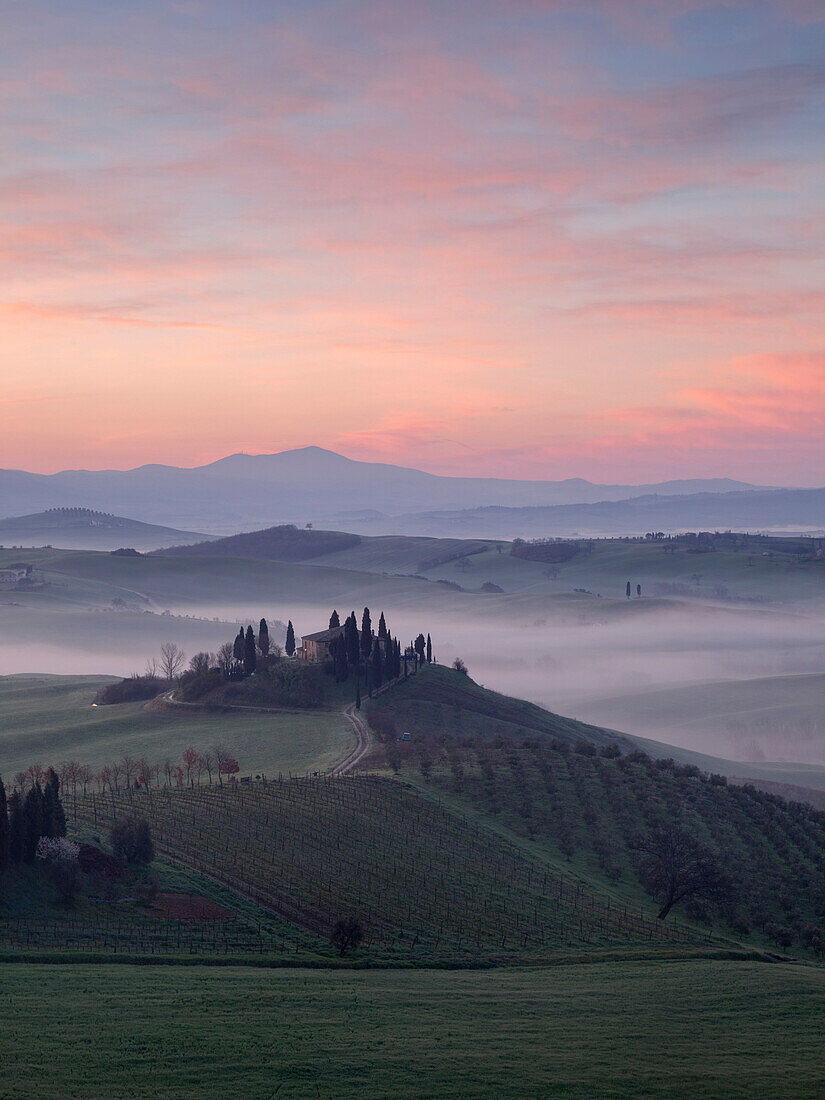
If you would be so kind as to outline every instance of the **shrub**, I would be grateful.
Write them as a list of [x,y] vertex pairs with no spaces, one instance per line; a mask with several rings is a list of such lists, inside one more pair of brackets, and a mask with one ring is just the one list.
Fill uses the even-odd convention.
[[363,930],[359,921],[353,917],[347,917],[337,920],[332,930],[330,939],[333,946],[337,948],[342,957],[349,948],[356,949],[363,940]]
[[461,657],[456,657],[452,665],[453,669],[463,675],[469,675],[467,666]]
[[148,864],[154,859],[154,849],[149,824],[144,818],[138,819],[122,819],[115,822],[110,830],[110,841],[115,858],[130,864]]
[[146,700],[156,697],[170,685],[166,681],[154,676],[133,676],[116,683],[107,685],[100,690],[93,701],[99,705],[112,705],[129,702]]
[[602,758],[615,759],[622,755],[621,750],[618,745],[613,744],[604,746],[599,750],[599,754]]
[[78,863],[80,851],[80,845],[64,837],[51,837],[41,836],[38,842],[35,854],[37,858],[49,863]]
[[80,844],[79,860],[80,868],[84,873],[99,879],[120,880],[126,876],[126,872],[118,860],[100,849],[88,844]]

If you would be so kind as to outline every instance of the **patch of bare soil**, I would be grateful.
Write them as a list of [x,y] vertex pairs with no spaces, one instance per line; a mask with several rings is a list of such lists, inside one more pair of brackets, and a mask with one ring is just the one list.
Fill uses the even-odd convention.
[[222,921],[234,919],[235,914],[214,901],[198,895],[175,893],[160,893],[154,900],[149,912],[157,918],[196,921]]

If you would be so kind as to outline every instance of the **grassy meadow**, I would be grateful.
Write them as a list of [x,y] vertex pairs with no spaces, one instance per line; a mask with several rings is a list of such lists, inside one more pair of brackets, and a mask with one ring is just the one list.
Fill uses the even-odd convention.
[[95,707],[91,705],[97,690],[112,679],[103,677],[20,676],[0,677],[0,769],[7,780],[36,761],[46,765],[73,758],[97,768],[128,755],[162,763],[167,757],[177,762],[186,746],[206,749],[223,741],[239,760],[242,774],[303,772],[328,769],[345,756],[356,743],[351,727],[337,710],[291,711],[268,714],[233,710],[222,712],[139,703]]
[[819,1098],[825,1090],[820,1038],[825,1024],[825,970],[797,965],[697,958],[691,961],[603,962],[529,969],[466,972],[270,970],[232,968],[82,965],[0,966],[0,1026],[4,1051],[0,1091],[9,1100],[37,1094],[47,1100],[113,1099],[149,1095],[165,1100],[184,1095],[260,1100],[317,1097],[353,1100],[367,1097],[515,1100],[530,1096],[615,1100],[698,1098]]

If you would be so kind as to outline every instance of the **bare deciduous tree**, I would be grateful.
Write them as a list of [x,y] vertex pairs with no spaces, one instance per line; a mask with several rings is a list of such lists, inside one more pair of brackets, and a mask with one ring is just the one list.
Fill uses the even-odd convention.
[[189,669],[195,676],[199,676],[209,671],[209,670],[215,662],[215,655],[207,652],[197,652],[191,659],[189,663]]
[[219,784],[222,785],[222,780],[223,768],[230,755],[228,750],[223,744],[217,744],[212,750],[212,755],[214,759],[218,774],[219,780]]
[[658,829],[633,845],[642,855],[640,876],[644,885],[660,902],[661,908],[657,915],[659,920],[664,920],[675,904],[692,897],[721,898],[730,891],[731,884],[721,867],[718,857],[687,830],[675,825]]
[[185,767],[187,782],[191,788],[193,784],[192,774],[194,769],[197,765],[200,758],[200,755],[195,748],[190,746],[184,750],[182,759]]
[[133,778],[136,772],[137,766],[137,761],[126,753],[121,761],[121,765],[122,773],[125,778],[127,787],[131,788]]
[[177,679],[183,666],[185,658],[185,654],[182,649],[172,642],[168,642],[161,645],[160,658],[160,667],[164,678],[170,682]]
[[227,678],[230,676],[235,662],[234,653],[234,648],[232,643],[226,643],[220,647],[217,653],[217,662],[223,676]]

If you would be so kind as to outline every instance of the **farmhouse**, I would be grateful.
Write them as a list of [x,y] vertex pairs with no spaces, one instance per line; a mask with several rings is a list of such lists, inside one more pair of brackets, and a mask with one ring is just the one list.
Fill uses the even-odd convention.
[[322,662],[331,657],[331,644],[344,633],[344,626],[338,626],[302,637],[302,645],[296,655],[303,660],[314,663]]
[[25,580],[29,575],[31,571],[31,567],[26,565],[13,565],[6,568],[0,569],[0,584],[8,585],[15,584]]

